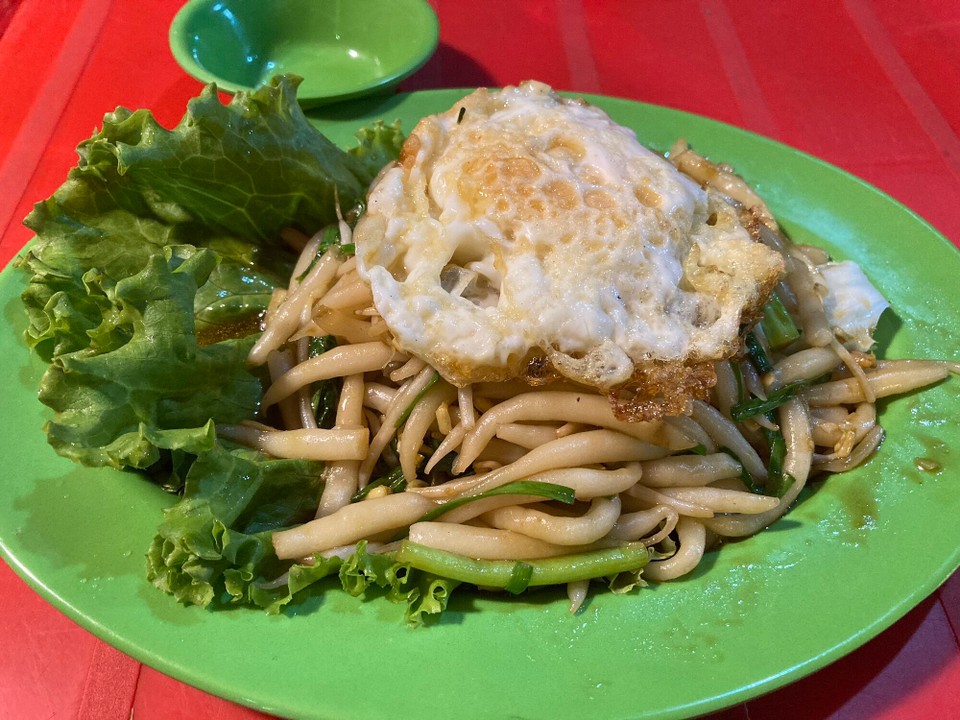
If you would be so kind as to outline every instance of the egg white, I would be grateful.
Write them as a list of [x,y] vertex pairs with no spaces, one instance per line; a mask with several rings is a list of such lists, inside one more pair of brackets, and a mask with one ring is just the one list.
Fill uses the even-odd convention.
[[643,364],[654,362],[705,362],[734,354],[744,310],[761,301],[782,269],[781,256],[752,239],[730,204],[700,187],[595,106],[560,96],[541,83],[529,82],[498,91],[478,90],[444,113],[422,119],[408,138],[399,163],[386,170],[371,189],[366,210],[354,232],[359,271],[372,287],[375,304],[401,348],[430,362],[455,385],[515,377],[533,357],[546,357],[563,376],[606,390],[629,380]]

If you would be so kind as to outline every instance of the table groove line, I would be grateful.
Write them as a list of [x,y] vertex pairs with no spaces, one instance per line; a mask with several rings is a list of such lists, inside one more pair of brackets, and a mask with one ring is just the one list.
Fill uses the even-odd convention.
[[856,0],[843,0],[844,9],[861,36],[866,47],[873,56],[908,110],[917,121],[920,127],[930,140],[943,161],[956,177],[960,180],[960,138],[926,91],[892,41],[888,31],[870,4]]
[[87,0],[76,16],[56,60],[50,66],[50,70],[17,132],[9,153],[0,169],[0,235],[5,235],[14,221],[14,214],[26,191],[24,180],[33,176],[48,144],[57,127],[95,48],[114,0]]

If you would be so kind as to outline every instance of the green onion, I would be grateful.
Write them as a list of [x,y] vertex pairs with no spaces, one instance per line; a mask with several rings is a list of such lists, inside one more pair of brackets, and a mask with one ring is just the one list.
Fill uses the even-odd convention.
[[296,279],[299,281],[303,280],[313,268],[317,262],[331,246],[339,241],[339,228],[336,224],[326,226],[323,230],[321,240],[317,247],[316,253],[302,274]]
[[329,429],[335,425],[336,413],[341,391],[341,382],[337,379],[330,379],[319,384],[311,397],[311,406],[318,428]]
[[[795,481],[794,477],[788,473],[783,473],[783,465],[786,453],[786,443],[783,434],[778,430],[771,430],[765,427],[761,428],[770,448],[770,455],[768,465],[768,477],[764,494],[781,498]],[[768,414],[768,419],[773,420],[772,414]]]
[[512,594],[519,594],[526,590],[530,583],[533,573],[533,566],[526,562],[518,561],[514,564],[511,573],[510,578],[504,588]]
[[318,246],[317,253],[318,257],[322,256],[331,246],[339,242],[340,236],[339,226],[335,223],[324,228],[322,238]]
[[745,337],[745,345],[748,355],[760,373],[763,374],[773,370],[773,366],[765,350],[756,335],[752,331]]
[[388,474],[377,479],[369,483],[350,498],[352,502],[358,502],[362,500],[376,487],[385,486],[392,492],[400,492],[406,489],[406,482],[403,473],[402,468],[397,467]]
[[337,346],[336,339],[331,335],[310,337],[308,344],[308,357],[314,357],[322,354]]
[[346,243],[339,246],[341,253],[347,256],[351,256],[356,254],[356,247],[354,243]]
[[688,453],[704,457],[707,453],[707,449],[706,446],[701,443],[686,449]]
[[737,423],[759,415],[765,415],[775,410],[795,396],[799,391],[808,386],[809,381],[798,381],[783,386],[769,393],[767,398],[752,398],[739,403],[733,406],[730,411],[731,418]]
[[399,429],[403,426],[415,407],[425,395],[430,388],[440,379],[440,374],[435,372],[426,386],[419,392],[397,420],[394,428]]
[[479,560],[439,550],[405,540],[394,558],[398,561],[435,575],[484,587],[509,589],[518,585],[520,580],[526,580],[524,587],[564,584],[569,582],[614,576],[622,572],[635,571],[646,565],[649,558],[648,552],[642,543],[629,543],[619,547],[579,553],[561,557],[527,560],[522,563],[530,568],[528,577],[526,568],[517,569],[518,562],[511,560]]
[[779,430],[773,430],[763,427],[763,433],[768,443],[770,455],[768,467],[768,475],[771,477],[782,475],[783,462],[786,451],[785,439]]
[[781,499],[796,481],[795,477],[788,473],[781,473],[777,487],[770,489],[772,490],[771,494]]
[[773,294],[763,309],[763,317],[760,323],[769,344],[773,349],[779,349],[788,345],[800,337],[800,332],[783,303],[778,295]]
[[744,378],[742,369],[739,363],[731,361],[730,366],[734,375],[737,387],[736,397],[738,402],[740,402],[744,400],[746,396]]
[[531,495],[538,496],[568,504],[572,504],[575,499],[574,489],[564,486],[537,481],[525,481],[521,480],[512,482],[479,494],[455,499],[425,513],[419,520],[421,522],[433,520],[462,505],[489,497],[501,495]]
[[[741,466],[741,479],[744,484],[752,493],[778,497],[782,497],[796,479],[788,473],[783,473],[783,465],[786,453],[786,445],[784,435],[778,430],[772,430],[764,426],[759,426],[769,446],[769,457],[767,471],[767,481],[763,484],[758,483],[749,473],[740,458],[728,447],[721,447],[720,451],[725,453],[734,458]],[[772,423],[774,418],[772,413],[766,413],[767,417]]]
[[741,473],[740,477],[745,486],[754,494],[764,494],[764,487],[756,482],[747,470],[745,465],[736,453],[729,448],[725,446],[718,449],[722,452],[728,455],[737,461],[741,468]]
[[[334,425],[341,387],[341,381],[337,379],[330,379],[314,384],[314,390],[311,396],[311,405],[318,427],[329,428]],[[314,357],[324,353],[337,346],[334,336],[322,336],[320,337],[310,337],[308,344],[308,357]]]

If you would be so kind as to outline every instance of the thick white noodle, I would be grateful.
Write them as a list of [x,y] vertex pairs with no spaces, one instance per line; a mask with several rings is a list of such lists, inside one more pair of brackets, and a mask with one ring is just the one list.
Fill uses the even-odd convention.
[[299,325],[303,309],[312,305],[315,300],[326,292],[340,263],[338,250],[331,250],[324,254],[294,291],[288,293],[285,299],[270,318],[264,331],[248,355],[248,363],[253,366],[259,366],[265,362],[270,351],[277,349],[290,338]]
[[[310,264],[316,257],[317,250],[324,234],[323,231],[318,231],[302,245],[302,249],[294,266],[288,286],[288,292],[292,292],[300,284],[300,280],[308,268]],[[303,238],[307,237],[289,227],[287,230],[300,234]]]
[[[358,489],[359,460],[342,460],[328,463],[324,470],[324,486],[316,515],[320,517],[331,514],[349,503]],[[343,379],[335,423],[337,428],[352,429],[363,427],[364,378],[362,374],[351,374]]]
[[655,581],[664,581],[674,579],[690,572],[699,564],[705,551],[706,543],[706,529],[702,522],[686,517],[680,517],[676,527],[676,531],[679,539],[679,546],[676,553],[669,559],[650,561],[643,570],[643,577]]
[[388,376],[391,381],[398,384],[422,372],[426,368],[427,363],[421,359],[416,357],[411,357],[401,366],[395,370],[391,371]]
[[879,446],[884,436],[884,430],[879,426],[875,426],[866,433],[864,437],[846,456],[825,462],[818,462],[814,468],[819,471],[838,473],[847,471],[866,461]]
[[431,456],[425,467],[425,472],[429,474],[438,463],[451,452],[453,452],[461,443],[463,438],[468,430],[464,422],[460,422],[452,428]]
[[620,499],[615,496],[611,498],[593,498],[587,512],[578,517],[557,516],[536,508],[529,507],[509,506],[489,511],[481,517],[492,527],[515,531],[524,535],[560,545],[585,545],[600,539],[612,530],[620,514]]
[[855,445],[861,441],[865,435],[875,427],[877,418],[875,403],[864,402],[857,405],[853,412],[848,413],[844,407],[833,408],[842,416],[833,421],[829,421],[819,418],[812,423],[812,433],[815,445],[822,447],[833,447],[833,453],[818,456],[818,461],[838,459],[848,456]]
[[437,409],[453,400],[456,395],[456,389],[444,381],[440,381],[428,390],[411,411],[400,433],[397,450],[404,478],[409,483],[416,479],[419,454],[427,432],[435,422]]
[[663,422],[668,424],[689,441],[691,447],[698,445],[702,446],[706,453],[714,453],[717,449],[712,439],[700,425],[689,416],[676,416],[664,418]]
[[793,477],[794,481],[780,500],[778,506],[768,511],[753,515],[722,515],[704,521],[708,528],[719,535],[739,537],[755,534],[781,517],[795,500],[806,483],[810,471],[814,446],[810,426],[809,412],[803,398],[793,397],[779,409],[780,426],[786,443],[786,451],[782,470]]
[[341,276],[329,291],[320,299],[320,303],[328,308],[341,310],[363,306],[369,306],[372,302],[372,294],[370,288],[359,276],[355,271]]
[[504,401],[483,414],[472,431],[467,434],[461,446],[461,452],[454,466],[455,475],[464,472],[477,457],[486,443],[495,436],[498,426],[505,423],[546,421],[575,422],[616,430],[623,434],[674,450],[689,447],[689,439],[672,430],[671,426],[660,422],[625,422],[616,418],[608,400],[600,395],[558,391],[542,391],[525,393]]
[[355,542],[391,530],[400,529],[412,523],[437,506],[428,499],[412,493],[397,493],[346,505],[336,512],[291,529],[275,532],[272,539],[277,556],[281,559],[302,558],[332,548]]
[[725,453],[716,453],[702,456],[692,455],[670,456],[642,463],[643,471],[643,485],[659,488],[682,486],[703,486],[722,479],[741,476],[742,466],[732,457]]
[[711,518],[715,515],[710,509],[687,501],[683,499],[669,496],[660,491],[638,484],[626,491],[627,495],[638,500],[647,507],[653,507],[659,505],[670,507],[677,511],[680,515],[698,518]]
[[369,480],[375,466],[390,441],[395,435],[397,431],[397,424],[406,410],[419,394],[427,388],[435,375],[435,370],[429,366],[425,366],[418,375],[407,381],[401,389],[396,393],[390,406],[384,415],[382,424],[371,441],[368,454],[362,461],[359,471],[359,482],[361,487],[365,486]]
[[542,502],[544,497],[536,495],[505,495],[492,496],[473,501],[457,507],[435,519],[441,522],[446,522],[462,524],[479,517],[488,511],[512,505],[522,505]]
[[808,348],[792,353],[776,363],[772,372],[773,382],[770,388],[775,388],[798,381],[812,380],[832,371],[840,364],[840,359],[831,346]]
[[394,349],[378,341],[367,343],[335,347],[292,368],[278,378],[271,385],[263,396],[262,407],[267,408],[301,388],[312,383],[356,373],[378,370],[386,366],[394,356]]
[[515,423],[506,423],[499,426],[496,431],[496,437],[505,441],[513,443],[529,450],[560,437],[559,429],[555,426]]
[[[884,364],[866,373],[869,384],[877,398],[908,392],[937,382],[947,377],[950,373],[950,365],[928,361],[914,361],[904,360]],[[853,377],[815,385],[805,389],[803,394],[810,405],[823,406],[860,403],[866,401],[860,382]]]
[[437,549],[477,559],[492,560],[518,560],[554,557],[571,553],[571,546],[562,546],[549,543],[508,530],[438,522],[417,522],[409,527],[409,541]]
[[695,400],[692,404],[692,418],[702,426],[718,448],[726,448],[735,454],[749,474],[756,480],[761,480],[767,477],[766,467],[756,451],[744,437],[733,421],[723,415],[715,408],[699,400]]
[[471,430],[475,426],[476,418],[473,400],[473,385],[468,385],[458,389],[458,394],[457,399],[461,421],[467,430]]
[[730,361],[720,361],[714,363],[717,379],[713,393],[716,401],[715,405],[722,414],[729,417],[731,407],[740,400],[738,383]]
[[579,580],[567,583],[567,594],[569,602],[569,612],[572,614],[579,611],[586,599],[589,587],[589,580]]
[[[284,429],[295,429],[303,427],[298,397],[290,396],[277,403],[281,422]],[[268,372],[272,382],[294,367],[291,350],[279,349],[269,352],[266,363]]]
[[369,431],[365,428],[351,429],[299,429],[283,431],[275,430],[264,430],[241,426],[219,425],[217,429],[217,435],[246,445],[278,458],[319,460],[323,461],[338,460],[359,460],[367,456]]
[[396,396],[397,390],[382,383],[368,382],[365,385],[364,405],[382,414],[385,414],[393,402]]
[[863,369],[856,361],[848,350],[834,337],[831,346],[847,368],[852,376],[859,383],[866,402],[871,403],[876,403],[876,395],[867,378]]
[[561,438],[533,449],[516,462],[480,476],[472,476],[418,491],[431,497],[448,498],[485,491],[548,470],[597,464],[639,461],[665,456],[669,451],[641,440],[610,430],[592,430]]
[[785,257],[787,264],[787,276],[786,281],[797,298],[798,310],[804,338],[807,344],[814,347],[828,346],[835,337],[827,320],[822,300],[815,286],[815,279],[810,267],[808,259],[799,251],[791,248]]
[[675,487],[660,489],[661,493],[675,500],[681,500],[710,510],[714,513],[733,513],[756,514],[768,511],[778,507],[780,503],[779,498],[752,493],[748,491],[711,487]]
[[665,505],[656,505],[648,509],[621,514],[614,527],[607,535],[606,539],[626,542],[643,540],[645,545],[650,546],[662,541],[672,532],[678,521],[680,516],[676,509]]

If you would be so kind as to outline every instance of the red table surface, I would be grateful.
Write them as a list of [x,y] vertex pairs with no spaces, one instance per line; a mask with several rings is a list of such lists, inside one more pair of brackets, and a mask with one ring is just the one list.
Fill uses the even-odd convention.
[[[485,3],[431,0],[440,18],[441,44],[436,54],[402,89],[504,85],[535,77],[563,90],[621,96],[698,113],[766,135],[820,157],[872,183],[921,214],[956,244],[960,243],[960,8],[956,0],[807,0],[803,4],[768,0],[491,0]],[[32,203],[51,194],[75,162],[74,146],[98,126],[103,114],[119,105],[152,108],[161,122],[172,126],[201,86],[178,68],[167,48],[166,30],[180,3],[173,0],[0,0],[0,68],[4,69],[0,123],[0,267],[10,261],[31,236],[21,223]],[[211,718],[234,719],[266,716],[182,684],[113,649],[51,608],[4,564],[0,567],[0,718]],[[788,687],[717,714],[713,718],[960,718],[960,574],[955,574],[937,592],[861,649]]]

